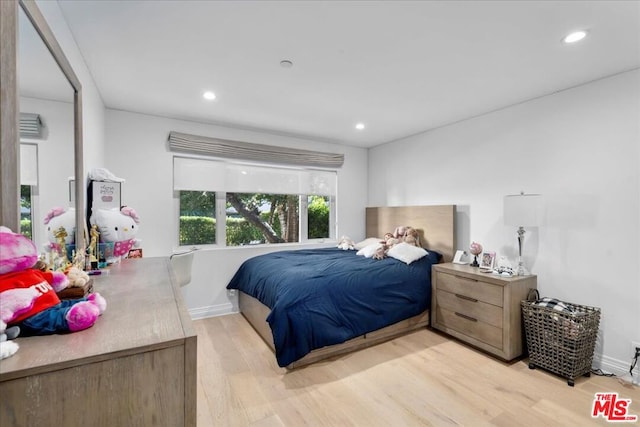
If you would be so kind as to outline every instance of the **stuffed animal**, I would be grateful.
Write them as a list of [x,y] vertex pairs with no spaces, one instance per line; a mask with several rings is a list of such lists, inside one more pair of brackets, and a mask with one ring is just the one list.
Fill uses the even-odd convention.
[[11,356],[17,352],[19,348],[19,345],[11,340],[15,339],[19,333],[19,327],[13,326],[8,328],[4,321],[0,320],[0,359],[4,359]]
[[72,266],[66,273],[67,277],[69,281],[68,287],[82,287],[89,282],[90,278],[88,274],[84,271],[76,267]]
[[397,239],[397,243],[403,242],[419,247],[421,247],[419,240],[419,235],[418,231],[414,228],[410,226],[397,226],[393,233],[393,238]]
[[61,227],[64,228],[66,234],[65,238],[65,244],[73,244],[74,242],[76,218],[75,217],[75,209],[73,208],[65,209],[61,207],[55,207],[47,213],[44,219],[44,223],[47,227],[47,238],[49,242],[48,247],[53,249],[60,250],[59,239],[57,235]]
[[0,260],[0,320],[11,326],[18,325],[22,335],[40,335],[78,331],[91,327],[106,308],[106,301],[97,292],[81,299],[60,301],[56,293],[67,287],[69,280],[64,273],[56,271],[43,271],[32,268],[37,262],[37,251],[33,242],[24,236],[14,233],[6,227],[0,227],[0,249],[2,253]]
[[347,236],[342,236],[337,246],[339,249],[346,250],[355,250],[355,244],[352,239],[351,239]]
[[395,245],[404,242],[414,246],[421,247],[417,230],[409,226],[397,226],[393,233],[389,232],[385,233],[382,246],[376,250],[372,257],[373,258],[379,260],[385,258],[389,249],[390,249]]
[[412,227],[408,226],[405,229],[405,231],[403,241],[406,243],[413,245],[417,247],[421,247],[421,245],[419,239],[419,234],[417,230]]
[[113,242],[114,246],[113,259],[107,261],[116,261],[127,255],[129,250],[139,245],[140,241],[134,237],[138,234],[140,220],[135,210],[125,206],[119,210],[113,209],[97,209],[91,217],[90,221],[92,225],[97,225],[100,235],[101,242]]

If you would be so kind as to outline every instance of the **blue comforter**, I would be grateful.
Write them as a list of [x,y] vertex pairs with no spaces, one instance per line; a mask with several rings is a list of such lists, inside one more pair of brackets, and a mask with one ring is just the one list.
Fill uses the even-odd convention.
[[429,307],[431,294],[431,264],[438,262],[440,255],[434,252],[409,265],[392,258],[375,260],[356,255],[356,251],[346,251],[335,248],[294,250],[271,253],[251,258],[243,263],[230,282],[226,289],[237,289],[257,299],[270,308],[271,312],[266,319],[272,330],[278,364],[284,367],[301,358],[312,350],[330,345],[337,344],[419,314]]

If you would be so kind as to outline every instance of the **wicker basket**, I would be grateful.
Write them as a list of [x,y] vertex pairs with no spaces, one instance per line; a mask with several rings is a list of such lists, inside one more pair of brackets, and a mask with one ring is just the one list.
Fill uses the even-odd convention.
[[529,356],[529,368],[534,369],[538,367],[545,369],[568,379],[568,385],[573,387],[575,378],[582,375],[589,376],[591,372],[593,356],[600,320],[600,308],[564,303],[574,311],[571,313],[537,305],[532,301],[522,301],[521,305]]

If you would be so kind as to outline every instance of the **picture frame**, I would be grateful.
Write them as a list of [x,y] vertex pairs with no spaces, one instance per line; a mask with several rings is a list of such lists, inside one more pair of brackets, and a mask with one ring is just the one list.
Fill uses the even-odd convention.
[[495,252],[488,251],[484,251],[481,255],[480,262],[480,268],[483,269],[487,269],[492,270],[494,266],[496,256]]
[[453,263],[458,264],[469,264],[469,260],[470,258],[469,254],[465,251],[461,250],[457,250],[454,257],[453,262]]
[[133,248],[135,249],[130,249],[128,253],[128,257],[126,258],[142,258],[143,256],[143,252],[142,248]]

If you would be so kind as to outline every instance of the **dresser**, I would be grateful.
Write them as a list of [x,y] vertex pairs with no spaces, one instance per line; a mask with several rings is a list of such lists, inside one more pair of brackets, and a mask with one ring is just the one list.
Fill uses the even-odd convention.
[[432,289],[431,326],[476,347],[507,361],[517,358],[523,354],[524,331],[522,326],[520,302],[526,299],[530,289],[537,288],[537,279],[535,275],[523,276],[505,276],[480,272],[478,268],[459,264],[446,263],[434,265],[432,272]]
[[20,348],[16,354],[0,362],[0,426],[65,426],[196,426],[197,338],[168,258],[144,258],[125,260],[108,268],[107,273],[94,277],[94,290],[104,295],[108,305],[105,312],[91,328],[71,334],[17,338]]

